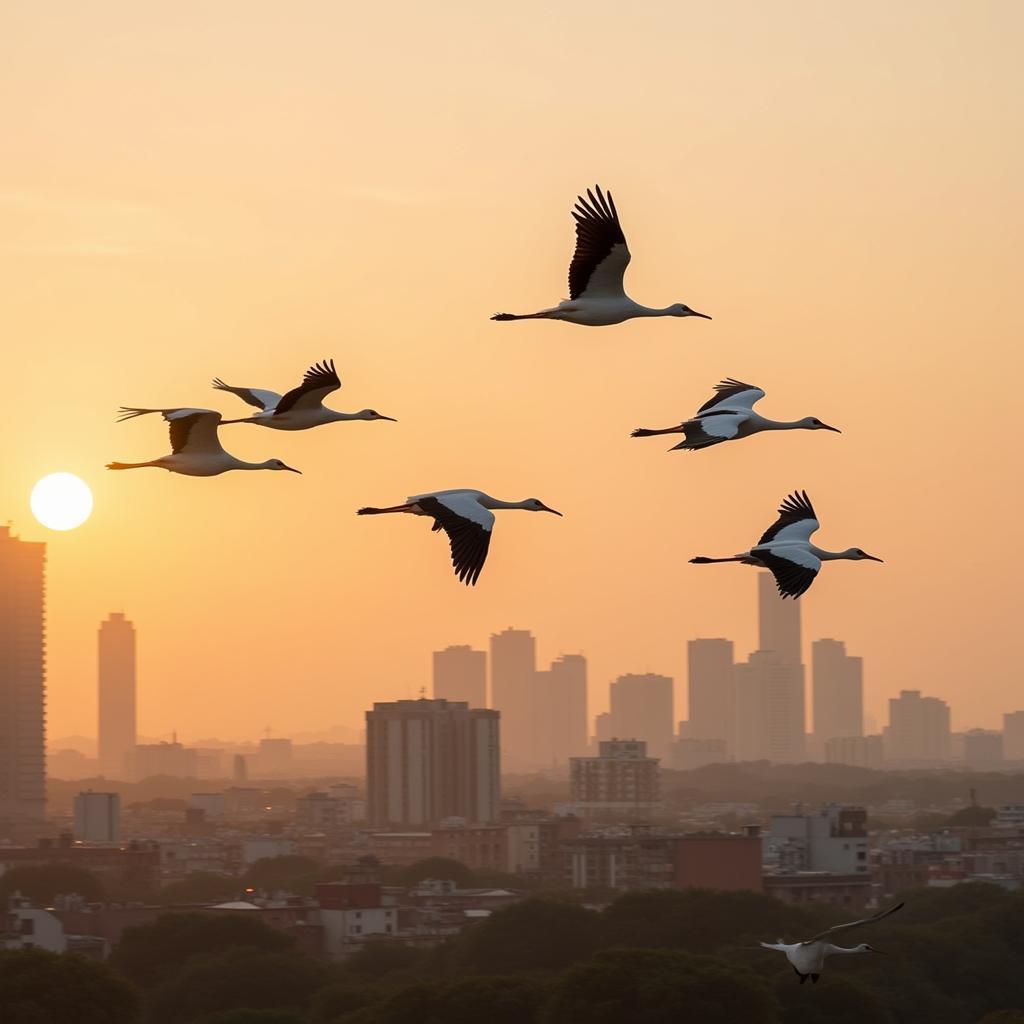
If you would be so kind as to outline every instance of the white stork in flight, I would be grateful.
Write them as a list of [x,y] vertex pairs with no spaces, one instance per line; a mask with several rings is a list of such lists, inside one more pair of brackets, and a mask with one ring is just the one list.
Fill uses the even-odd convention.
[[623,282],[624,275],[631,258],[611,193],[605,194],[598,185],[595,192],[587,189],[587,198],[579,196],[573,214],[576,224],[576,246],[569,270],[569,298],[555,307],[528,314],[497,313],[490,319],[500,321],[535,319],[559,320],[587,326],[606,326],[641,317],[712,317],[695,311],[682,302],[659,309],[640,305],[626,295]]
[[322,403],[325,397],[342,386],[332,359],[318,363],[307,370],[300,385],[282,395],[268,390],[230,386],[217,377],[213,382],[213,388],[232,393],[259,410],[250,417],[223,421],[225,423],[252,423],[280,430],[302,430],[333,422],[360,420],[395,420],[372,409],[351,413],[340,412],[324,407]]
[[715,395],[701,406],[695,416],[675,426],[661,429],[638,428],[631,433],[634,438],[677,433],[685,434],[685,439],[670,450],[700,450],[727,441],[746,437],[764,431],[795,429],[841,431],[812,416],[793,421],[779,421],[768,419],[753,411],[753,407],[766,393],[758,387],[730,378],[715,385]]
[[712,558],[701,556],[690,559],[691,563],[702,564],[725,562],[737,562],[767,568],[773,575],[782,598],[790,597],[798,598],[811,586],[824,560],[881,560],[856,547],[837,552],[824,550],[811,543],[810,538],[820,525],[806,492],[794,492],[783,500],[778,511],[778,520],[761,536],[759,543],[748,551],[730,557]]
[[467,585],[475,585],[487,556],[495,517],[492,510],[513,509],[561,514],[534,497],[515,502],[503,501],[492,497],[481,491],[472,489],[454,489],[413,496],[406,499],[405,504],[385,508],[365,507],[358,510],[357,515],[373,515],[391,513],[404,513],[432,517],[434,521],[432,531],[444,530],[449,538],[453,566],[458,579]]
[[844,954],[883,953],[865,942],[853,947],[837,946],[828,941],[829,937],[837,933],[882,920],[902,908],[905,904],[901,902],[870,917],[834,926],[802,942],[787,944],[781,938],[775,943],[760,943],[761,948],[776,950],[784,953],[800,979],[800,984],[804,984],[809,976],[816,985],[824,964],[825,958],[831,955]]
[[189,408],[153,409],[122,407],[118,421],[158,412],[169,425],[172,453],[150,461],[137,463],[111,462],[106,468],[114,470],[154,467],[189,476],[206,477],[215,476],[231,470],[286,470],[297,473],[301,472],[274,458],[261,463],[250,463],[236,458],[224,450],[218,436],[218,428],[222,421],[221,414],[213,410]]

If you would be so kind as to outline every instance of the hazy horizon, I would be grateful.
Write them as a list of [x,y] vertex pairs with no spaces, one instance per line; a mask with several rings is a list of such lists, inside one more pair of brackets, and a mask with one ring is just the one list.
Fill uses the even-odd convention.
[[[343,9],[322,1],[294,9],[234,1],[198,9],[110,0],[86,7],[11,2],[0,16],[0,69],[6,129],[0,139],[0,329],[5,345],[0,520],[48,546],[48,731],[54,737],[96,731],[96,628],[109,611],[123,610],[139,630],[139,733],[258,737],[268,723],[280,737],[328,722],[357,726],[371,702],[413,696],[430,683],[430,651],[453,643],[485,648],[490,634],[513,624],[537,635],[539,664],[570,651],[588,656],[592,711],[604,709],[609,680],[629,670],[673,675],[682,701],[687,639],[728,636],[741,658],[756,647],[756,574],[745,566],[689,566],[693,554],[730,554],[756,541],[788,491],[805,487],[816,505],[823,547],[861,546],[886,563],[829,564],[802,601],[805,641],[834,636],[865,661],[865,710],[883,725],[887,698],[908,687],[950,702],[954,728],[993,727],[1020,702],[1021,659],[1016,633],[1022,558],[1011,542],[1024,489],[1016,449],[1021,201],[1024,7],[1009,2],[716,4],[524,4],[480,18],[474,6]],[[167,451],[166,427],[154,418],[115,424],[117,406],[205,405],[241,417],[250,410],[209,381],[286,390],[320,358],[334,357],[344,386],[328,403],[343,411],[374,407],[399,422],[338,424],[295,434],[226,426],[224,444],[243,458],[279,457],[305,474],[231,474],[209,480],[103,470],[110,459],[152,458]],[[646,321],[593,330],[556,323],[491,324],[492,312],[551,304],[564,296],[575,194],[598,181],[613,192],[633,255],[626,288],[642,303],[687,302],[715,319]],[[423,521],[357,520],[355,508],[462,485],[507,498],[541,497],[566,518],[501,513],[479,586],[468,590],[453,579],[445,544]],[[668,425],[693,412],[728,375],[765,388],[764,414],[786,420],[814,414],[844,432],[765,435],[709,451],[667,454],[665,438],[630,439],[633,427]],[[96,495],[91,520],[57,535],[32,521],[27,495],[38,478],[61,469],[81,475]]]

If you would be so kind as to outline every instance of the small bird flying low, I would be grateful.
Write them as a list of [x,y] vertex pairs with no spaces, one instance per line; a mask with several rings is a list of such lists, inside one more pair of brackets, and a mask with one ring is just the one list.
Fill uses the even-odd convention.
[[475,489],[453,489],[408,497],[405,504],[385,508],[365,507],[358,510],[357,515],[370,515],[401,513],[432,517],[434,521],[432,531],[445,530],[450,542],[452,561],[456,576],[468,586],[476,584],[487,556],[495,517],[492,510],[515,509],[563,515],[534,497],[515,502],[502,501]]
[[712,558],[701,556],[690,559],[691,564],[705,564],[723,562],[736,562],[763,567],[772,572],[778,589],[783,598],[789,597],[798,598],[811,586],[821,567],[821,562],[829,560],[864,560],[883,561],[856,547],[837,552],[824,550],[811,543],[809,538],[820,526],[806,491],[796,491],[784,499],[779,508],[777,521],[763,534],[758,543],[748,551],[730,557]]
[[826,956],[840,954],[882,953],[865,942],[853,947],[842,947],[834,945],[827,940],[832,935],[864,925],[875,923],[889,916],[902,908],[905,904],[901,902],[870,917],[834,926],[802,942],[787,944],[781,938],[775,943],[761,943],[760,947],[783,952],[799,977],[802,985],[810,977],[813,984],[817,984]]
[[769,419],[753,411],[753,406],[766,395],[761,388],[728,377],[715,386],[715,395],[701,406],[696,415],[676,426],[660,429],[638,428],[630,436],[639,437],[683,433],[686,438],[670,450],[700,450],[731,440],[744,438],[758,432],[795,429],[841,431],[812,416],[793,421],[778,421]]
[[322,403],[325,397],[342,386],[332,359],[313,365],[306,371],[301,384],[283,395],[268,390],[230,386],[217,377],[213,382],[213,388],[234,394],[259,410],[250,417],[223,421],[224,424],[239,423],[252,423],[280,430],[302,430],[333,422],[360,420],[395,420],[372,409],[351,413],[340,412],[324,407]]
[[151,461],[136,463],[110,462],[106,468],[114,470],[154,467],[189,476],[210,477],[234,470],[285,470],[297,473],[301,472],[275,458],[261,463],[251,463],[238,459],[224,450],[218,436],[218,427],[221,423],[221,413],[212,410],[191,408],[151,409],[122,407],[118,421],[155,413],[159,413],[169,425],[172,453]]
[[587,326],[606,326],[641,317],[699,317],[711,320],[707,314],[697,312],[681,302],[662,308],[647,307],[637,303],[625,294],[623,278],[631,257],[611,193],[605,194],[598,184],[595,191],[587,190],[587,197],[579,196],[573,214],[576,224],[576,246],[569,270],[569,298],[557,306],[528,314],[497,313],[490,319],[498,321],[533,319],[559,320]]

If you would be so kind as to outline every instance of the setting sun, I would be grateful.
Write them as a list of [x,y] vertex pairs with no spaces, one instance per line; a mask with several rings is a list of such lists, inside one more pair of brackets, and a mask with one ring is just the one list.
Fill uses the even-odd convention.
[[77,476],[63,471],[48,475],[37,482],[31,493],[30,504],[34,516],[42,525],[54,530],[65,531],[80,527],[89,517],[93,507],[93,497],[88,485]]

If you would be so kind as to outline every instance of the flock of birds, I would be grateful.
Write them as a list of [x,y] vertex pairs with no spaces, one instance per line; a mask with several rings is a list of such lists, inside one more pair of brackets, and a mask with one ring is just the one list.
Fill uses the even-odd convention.
[[[300,385],[282,395],[265,389],[232,386],[215,377],[213,387],[235,395],[258,411],[245,419],[224,420],[218,411],[201,408],[121,408],[119,420],[158,413],[168,422],[172,453],[140,463],[111,462],[107,468],[115,470],[155,467],[190,476],[215,476],[231,470],[266,470],[300,472],[277,458],[255,463],[238,459],[222,447],[218,428],[227,424],[248,423],[280,430],[303,430],[335,422],[358,420],[392,420],[372,409],[347,414],[324,407],[323,399],[342,386],[332,359],[309,368]],[[572,214],[576,223],[576,245],[569,269],[569,298],[553,307],[526,314],[497,313],[491,319],[498,321],[533,319],[559,320],[586,326],[609,326],[640,317],[710,317],[678,302],[662,308],[641,305],[625,294],[624,275],[631,257],[611,193],[596,187],[578,198]],[[399,505],[359,508],[358,515],[401,513],[431,517],[434,531],[444,530],[450,542],[452,562],[458,580],[475,586],[487,557],[497,510],[512,509],[558,513],[537,498],[506,502],[474,489],[453,489],[411,496]],[[736,562],[763,567],[773,574],[781,596],[797,598],[810,587],[825,560],[880,560],[855,547],[833,552],[818,547],[809,540],[820,524],[805,491],[788,495],[779,507],[777,521],[745,552],[722,558],[695,557],[692,563]],[[754,405],[766,394],[761,388],[730,378],[715,386],[715,393],[693,416],[670,428],[634,430],[634,437],[679,433],[685,438],[671,450],[700,450],[765,431],[801,429],[840,431],[812,416],[788,422],[771,420],[754,411]]]
[[[119,420],[159,413],[168,424],[172,453],[141,463],[110,462],[109,470],[155,467],[190,476],[207,477],[234,470],[300,471],[275,458],[254,464],[237,458],[222,447],[218,428],[227,424],[247,423],[279,430],[304,430],[334,422],[393,420],[371,408],[349,414],[324,407],[324,399],[342,386],[332,359],[309,368],[298,386],[283,394],[263,389],[232,386],[215,377],[212,387],[232,394],[258,410],[246,418],[224,420],[219,412],[202,408],[121,408]],[[610,326],[633,318],[661,316],[711,318],[680,302],[662,308],[642,306],[627,295],[622,281],[631,258],[612,197],[598,186],[579,199],[572,214],[576,222],[576,246],[569,270],[569,298],[553,307],[528,314],[497,313],[492,320],[549,319],[589,326]],[[444,530],[449,538],[453,568],[460,582],[474,586],[486,561],[497,510],[513,509],[562,515],[537,498],[506,502],[474,489],[453,489],[411,496],[399,505],[359,508],[357,515],[402,513],[432,518],[434,531]],[[880,560],[855,547],[834,553],[818,547],[809,540],[820,524],[806,492],[797,491],[783,499],[776,520],[755,545],[738,554],[721,558],[695,557],[692,563],[739,562],[769,569],[783,597],[799,598],[811,585],[825,560]],[[715,393],[692,417],[668,428],[633,430],[634,438],[681,433],[684,439],[670,450],[697,451],[766,431],[802,429],[840,431],[812,416],[788,422],[768,419],[753,410],[766,393],[753,385],[729,378],[715,386]],[[827,939],[836,933],[878,921],[903,907],[901,903],[871,917],[836,926],[799,943],[761,943],[761,947],[783,952],[801,980],[816,983],[828,955],[881,952],[864,943],[850,948],[835,946]]]

